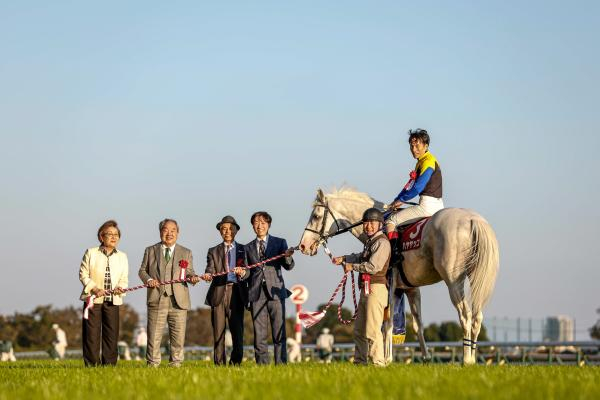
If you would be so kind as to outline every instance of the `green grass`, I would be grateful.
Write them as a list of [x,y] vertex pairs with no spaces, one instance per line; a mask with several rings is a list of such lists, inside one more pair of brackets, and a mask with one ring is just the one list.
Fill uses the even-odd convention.
[[150,369],[140,362],[120,362],[117,367],[83,369],[81,361],[23,361],[0,364],[0,400],[29,399],[90,399],[94,398],[151,399],[217,398],[222,399],[364,399],[388,398],[399,399],[540,399],[600,399],[600,367],[550,366],[483,366],[463,367],[456,365],[410,365],[396,364],[386,368],[360,367],[345,363],[327,365],[310,363],[299,365],[259,367],[249,363],[241,368],[223,367],[217,368],[207,362],[193,361],[186,362],[184,368],[176,369],[163,366],[158,369]]

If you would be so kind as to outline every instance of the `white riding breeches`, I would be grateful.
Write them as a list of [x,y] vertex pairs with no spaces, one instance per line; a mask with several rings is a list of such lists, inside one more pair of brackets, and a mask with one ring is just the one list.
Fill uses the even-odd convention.
[[440,198],[436,198],[428,196],[421,196],[418,205],[408,207],[393,213],[388,217],[387,224],[393,223],[395,227],[417,221],[420,218],[431,216],[440,210],[444,208],[443,200]]

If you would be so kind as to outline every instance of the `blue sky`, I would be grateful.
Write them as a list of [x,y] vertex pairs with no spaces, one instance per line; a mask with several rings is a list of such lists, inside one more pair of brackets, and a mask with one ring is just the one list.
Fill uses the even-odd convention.
[[[135,284],[144,247],[158,241],[157,222],[167,216],[180,220],[180,243],[194,250],[196,269],[203,270],[206,250],[220,240],[214,225],[225,214],[233,214],[243,226],[238,238],[243,243],[253,238],[248,219],[255,210],[268,209],[274,217],[272,233],[296,244],[306,223],[316,189],[347,183],[382,200],[392,200],[414,165],[406,144],[406,130],[419,127],[428,129],[432,137],[431,149],[442,165],[446,206],[474,208],[492,223],[501,245],[501,266],[496,292],[485,314],[491,317],[541,317],[563,313],[576,317],[580,339],[596,319],[595,309],[600,306],[598,256],[600,214],[595,200],[600,194],[595,152],[598,147],[600,64],[597,2],[405,2],[305,2],[126,2],[20,2],[0,4],[0,161],[2,180],[0,249],[4,258],[0,313],[31,310],[36,304],[78,305],[77,267],[85,249],[96,244],[95,231],[105,219],[117,218],[124,234],[119,247],[129,255],[131,284]],[[288,284],[303,283],[310,289],[309,309],[326,300],[341,276],[322,253],[314,258],[297,255],[297,268],[286,276]],[[423,317],[429,322],[456,318],[443,283],[423,289]],[[359,242],[341,237],[330,244],[336,254],[360,250]],[[133,292],[126,300],[143,312],[145,295]],[[193,290],[194,305],[204,303],[205,285]]]

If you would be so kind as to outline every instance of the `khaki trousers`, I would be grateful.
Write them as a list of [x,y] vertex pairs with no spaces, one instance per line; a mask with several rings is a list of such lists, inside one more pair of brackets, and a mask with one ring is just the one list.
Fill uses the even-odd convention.
[[169,334],[169,339],[170,361],[169,365],[174,366],[179,366],[183,362],[184,356],[184,345],[186,328],[187,310],[181,309],[176,302],[174,296],[167,296],[161,295],[158,306],[148,306],[147,316],[148,320],[147,334],[148,332],[147,355],[147,364],[151,366],[158,366],[161,361],[161,354],[160,347],[165,326],[168,322]]
[[354,335],[355,349],[354,364],[367,364],[369,359],[376,365],[385,366],[382,327],[384,314],[384,310],[388,302],[388,291],[385,284],[370,284],[371,292],[368,296],[361,290],[357,319],[354,324]]

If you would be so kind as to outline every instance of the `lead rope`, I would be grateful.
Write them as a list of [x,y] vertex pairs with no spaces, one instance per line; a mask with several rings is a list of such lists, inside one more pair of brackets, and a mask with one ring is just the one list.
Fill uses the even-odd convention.
[[[332,304],[339,291],[342,290],[342,295],[341,300],[338,306],[337,315],[339,322],[345,325],[349,325],[357,318],[358,310],[358,304],[356,296],[356,286],[354,272],[350,271],[344,275],[334,291],[325,307],[319,312],[299,312],[299,318],[302,324],[305,328],[309,328],[320,322],[325,315],[328,309]],[[345,300],[346,290],[346,284],[349,275],[351,277],[352,285],[352,294],[355,311],[351,318],[348,320],[343,319],[342,314],[342,307]],[[332,261],[334,257],[324,241],[322,244],[325,252]]]

